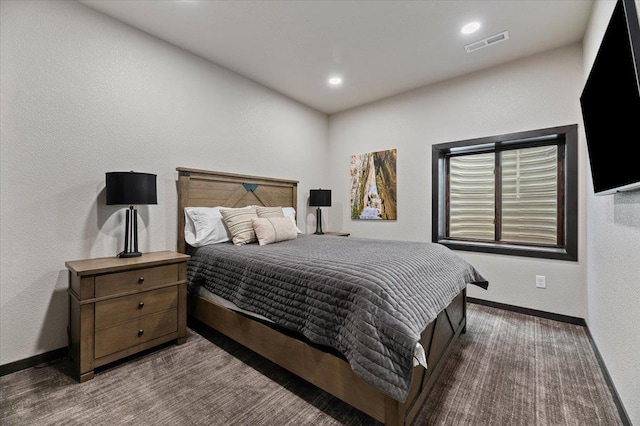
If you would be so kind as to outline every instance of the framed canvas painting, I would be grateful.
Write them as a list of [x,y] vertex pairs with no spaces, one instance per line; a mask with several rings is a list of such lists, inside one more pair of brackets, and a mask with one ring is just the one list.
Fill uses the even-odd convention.
[[397,220],[396,181],[396,165],[397,149],[373,152],[352,156],[350,169],[351,177],[351,218],[358,220]]

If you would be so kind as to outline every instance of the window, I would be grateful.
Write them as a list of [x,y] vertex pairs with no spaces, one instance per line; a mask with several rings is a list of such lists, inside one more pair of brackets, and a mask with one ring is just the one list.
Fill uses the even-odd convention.
[[577,260],[577,124],[491,137],[434,145],[432,155],[432,240],[454,249],[554,259]]

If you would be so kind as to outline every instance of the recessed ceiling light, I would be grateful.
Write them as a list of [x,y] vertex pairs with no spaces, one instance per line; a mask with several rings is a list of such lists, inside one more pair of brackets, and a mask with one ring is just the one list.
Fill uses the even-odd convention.
[[467,24],[462,27],[461,32],[464,34],[470,34],[476,31],[480,28],[480,23],[478,22],[472,22]]
[[341,85],[342,83],[342,78],[340,77],[330,77],[328,81],[330,85],[335,86]]

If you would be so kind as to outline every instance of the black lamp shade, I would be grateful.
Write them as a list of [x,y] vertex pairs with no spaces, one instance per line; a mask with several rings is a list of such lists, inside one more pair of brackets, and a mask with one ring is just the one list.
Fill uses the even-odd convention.
[[311,189],[310,192],[309,205],[316,207],[327,207],[331,206],[331,190],[321,189]]
[[134,205],[157,204],[156,174],[132,172],[110,172],[106,174],[106,205]]

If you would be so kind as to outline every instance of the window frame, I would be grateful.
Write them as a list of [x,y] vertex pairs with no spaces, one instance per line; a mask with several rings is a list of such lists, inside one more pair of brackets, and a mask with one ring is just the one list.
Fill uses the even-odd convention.
[[[578,159],[577,124],[562,126],[438,144],[432,145],[432,241],[446,246],[452,249],[479,252],[509,255],[574,261],[578,261]],[[558,196],[564,198],[564,203],[558,202],[558,221],[559,245],[551,245],[463,239],[447,237],[449,201],[448,192],[448,158],[458,152],[479,154],[489,152],[496,153],[509,149],[526,148],[553,144],[558,145]],[[496,167],[495,199],[496,207],[496,221],[501,220],[500,213],[501,195],[500,168]],[[496,155],[496,165],[500,162]]]

